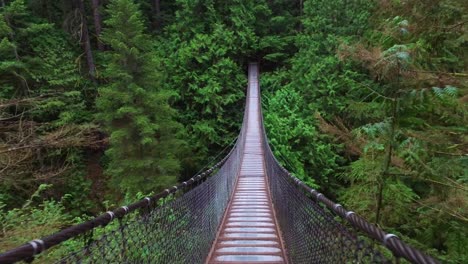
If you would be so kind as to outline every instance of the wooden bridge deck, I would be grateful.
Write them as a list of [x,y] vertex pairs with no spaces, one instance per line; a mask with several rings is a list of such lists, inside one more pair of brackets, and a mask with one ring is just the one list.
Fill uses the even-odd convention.
[[249,68],[249,75],[248,120],[246,134],[246,139],[240,173],[231,202],[228,207],[219,233],[206,263],[286,263],[287,260],[273,209],[265,173],[262,143],[262,135],[259,103],[258,68],[257,64],[251,64]]

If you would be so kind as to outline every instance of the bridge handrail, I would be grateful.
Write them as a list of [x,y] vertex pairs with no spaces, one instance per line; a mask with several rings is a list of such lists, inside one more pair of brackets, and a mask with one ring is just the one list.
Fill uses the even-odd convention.
[[0,255],[0,263],[11,263],[32,258],[44,251],[67,240],[85,233],[97,227],[102,227],[107,225],[116,219],[121,218],[139,209],[144,209],[156,204],[160,200],[169,196],[170,195],[190,188],[208,177],[225,163],[235,149],[235,145],[226,156],[210,168],[194,176],[190,179],[156,194],[152,196],[146,197],[136,202],[102,214],[90,220],[64,229],[52,235],[39,239],[33,240]]
[[[164,190],[152,196],[146,197],[136,202],[102,214],[92,219],[82,223],[71,226],[51,235],[39,239],[35,239],[15,248],[0,254],[0,263],[14,263],[20,261],[32,262],[35,256],[55,246],[72,238],[85,234],[98,227],[103,227],[117,219],[121,219],[125,216],[139,209],[152,208],[157,207],[158,201],[178,192],[183,191],[190,190],[198,186],[197,184],[201,182],[213,174],[224,165],[233,154],[239,154],[243,152],[238,149],[243,149],[248,110],[249,106],[246,100],[242,127],[233,146],[227,155],[209,169],[197,174],[188,180]],[[249,92],[247,89],[247,99]]]
[[[407,244],[401,240],[394,234],[387,233],[380,228],[355,213],[355,212],[346,210],[342,205],[334,202],[325,196],[325,195],[310,187],[291,173],[280,164],[272,152],[263,121],[263,113],[260,114],[264,141],[264,149],[265,155],[271,155],[276,165],[280,167],[283,172],[290,180],[296,184],[297,188],[301,190],[307,194],[311,194],[315,199],[315,201],[311,199],[312,202],[319,203],[325,205],[328,209],[353,226],[353,227],[362,232],[368,237],[378,242],[392,252],[396,258],[404,258],[413,263],[435,264],[439,263],[437,260],[417,249]],[[259,90],[259,105],[262,106],[261,102],[260,89]],[[260,111],[262,112],[262,107],[260,107]]]
[[[245,132],[247,125],[247,115],[249,106],[246,102],[242,128],[240,132],[235,145],[227,155],[212,167],[202,173],[196,175],[189,180],[150,197],[147,197],[137,202],[105,213],[83,223],[69,227],[54,234],[41,239],[35,239],[21,246],[6,252],[0,255],[0,263],[11,263],[22,260],[29,261],[33,261],[35,256],[46,250],[67,240],[89,232],[95,228],[105,226],[117,219],[121,219],[126,215],[139,209],[151,208],[154,209],[158,205],[158,201],[171,195],[182,191],[199,189],[191,187],[195,187],[198,183],[203,184],[217,177],[207,178],[219,169],[222,170],[229,164],[238,169],[239,165],[239,156],[242,151],[245,140]],[[263,122],[263,115],[260,114],[261,127],[263,134],[263,144],[266,166],[270,172],[278,172],[273,177],[282,178],[282,182],[295,187],[290,189],[301,191],[298,194],[307,196],[306,201],[318,208],[317,204],[325,205],[330,211],[337,215],[356,229],[372,239],[377,241],[392,252],[396,258],[404,258],[414,263],[439,263],[438,261],[418,250],[408,245],[393,234],[389,234],[351,211],[347,211],[343,206],[335,203],[316,190],[312,189],[285,169],[274,156],[269,144],[265,128]],[[258,98],[260,107],[261,98],[259,90]],[[344,232],[342,234],[345,238],[349,232]],[[268,178],[272,177],[272,173],[268,173]],[[226,186],[228,192],[232,190]],[[287,224],[296,224],[292,222]],[[326,216],[332,220],[333,218]],[[335,225],[330,223],[332,227]]]

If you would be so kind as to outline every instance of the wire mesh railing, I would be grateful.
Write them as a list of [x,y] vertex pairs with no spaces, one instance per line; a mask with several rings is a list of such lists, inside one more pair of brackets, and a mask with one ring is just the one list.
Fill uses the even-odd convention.
[[[203,263],[208,255],[228,204],[239,172],[244,148],[247,117],[249,105],[246,104],[242,129],[236,142],[230,153],[213,167],[189,180],[151,197],[147,197],[136,203],[110,211],[84,223],[70,227],[50,236],[32,241],[0,255],[0,263],[11,263],[19,261],[50,263],[52,259],[59,263]],[[276,217],[279,223],[289,262],[294,263],[390,263],[392,258],[404,258],[414,263],[438,263],[437,261],[403,242],[394,235],[386,233],[354,213],[333,202],[317,191],[312,189],[293,176],[278,163],[269,147],[266,134],[263,127],[263,144],[267,177]],[[82,246],[74,246],[58,257],[47,258],[48,249],[58,245],[63,246],[71,240],[84,241]],[[369,237],[391,251],[392,255],[384,255],[369,242]]]
[[240,148],[236,148],[230,157],[214,176],[210,177],[197,187],[177,198],[168,197],[164,200],[160,200],[158,206],[147,212],[137,216],[134,220],[124,224],[118,224],[116,229],[81,250],[70,255],[60,261],[60,263],[189,263],[193,261],[197,263],[202,263],[208,254],[220,223],[234,186],[236,172],[239,162],[238,155]]
[[[268,146],[265,146],[265,161],[272,199],[276,214],[291,263],[393,263],[392,259],[397,260],[403,258],[413,263],[423,263],[434,264],[440,262],[415,248],[408,245],[393,234],[389,234],[362,218],[352,211],[348,211],[342,206],[331,201],[321,193],[309,187],[286,170],[277,162]],[[373,242],[378,242],[378,245],[387,249],[393,254],[389,255],[382,254],[380,250],[375,247]],[[373,243],[363,237],[370,238]],[[342,218],[340,222],[336,217]]]
[[71,238],[83,240],[85,244],[79,249],[64,256],[56,263],[202,263],[208,254],[232,192],[239,168],[242,151],[242,136],[228,157],[220,162],[214,167],[182,184],[171,188],[155,196],[145,198],[137,203],[108,212],[90,221],[71,227],[51,236],[31,241],[24,245],[0,255],[0,263],[13,263],[18,261],[33,262],[33,261],[49,263],[50,258],[41,255],[48,254],[46,250]]
[[[208,255],[232,193],[240,168],[245,141],[245,132],[246,126],[243,125],[235,145],[225,157],[211,168],[189,180],[151,197],[147,197],[133,204],[107,212],[89,221],[70,227],[50,236],[34,240],[0,255],[0,263],[13,263],[21,261],[29,263],[145,263],[203,263]],[[57,256],[49,256],[51,247],[65,247],[64,253]],[[66,246],[71,241],[75,241],[74,246]],[[243,124],[248,121],[245,111]]]
[[374,249],[363,240],[358,238],[355,232],[352,232],[343,225],[336,221],[335,216],[322,208],[318,203],[312,202],[308,196],[297,188],[297,184],[293,181],[289,175],[276,161],[271,153],[265,152],[265,160],[270,190],[278,222],[281,229],[289,258],[291,263],[392,263],[383,254]]
[[[396,235],[386,233],[382,230],[351,211],[347,211],[343,206],[335,203],[294,176],[279,164],[271,150],[263,123],[263,116],[261,113],[263,132],[263,145],[266,171],[271,195],[276,215],[287,251],[289,262],[294,263],[387,263],[398,262],[401,257],[413,263],[435,264],[440,262],[401,241]],[[373,242],[377,242],[379,247],[390,250],[390,254],[383,254]]]

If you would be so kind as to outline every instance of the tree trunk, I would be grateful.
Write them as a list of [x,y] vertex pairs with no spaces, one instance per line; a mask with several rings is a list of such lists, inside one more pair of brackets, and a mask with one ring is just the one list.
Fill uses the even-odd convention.
[[160,14],[160,0],[154,0],[154,3],[156,16],[159,16]]
[[300,19],[299,24],[299,31],[302,32],[303,30],[302,20],[303,12],[303,0],[299,0],[299,15]]
[[104,46],[100,39],[101,34],[102,30],[102,20],[101,15],[99,11],[99,7],[100,5],[99,0],[91,0],[92,7],[93,11],[93,16],[95,29],[97,44],[98,49],[102,51],[104,50]]
[[[378,192],[376,214],[376,225],[379,225],[381,217],[381,213],[383,205],[383,193],[385,186],[385,180],[386,180],[390,170],[392,157],[394,150],[396,129],[397,125],[399,99],[398,96],[398,92],[394,92],[388,96],[392,98],[391,107],[391,123],[390,127],[388,143],[388,147],[381,176],[380,177],[378,185]],[[396,83],[396,87],[400,87],[400,80],[402,68],[398,61],[398,67],[399,71]]]
[[51,14],[50,5],[50,1],[44,0],[46,1],[42,1],[42,6],[44,14],[43,15],[45,18],[46,16],[49,23],[53,23],[54,22],[53,18]]
[[81,37],[80,42],[85,52],[86,56],[87,66],[88,64],[89,73],[91,80],[95,81],[95,74],[96,70],[90,42],[85,10],[83,0],[77,0],[78,7],[81,18]]
[[162,27],[161,22],[162,20],[160,14],[161,16],[160,0],[153,0],[152,2],[153,16],[152,14],[153,25],[153,29],[157,29]]
[[381,213],[383,205],[383,193],[385,186],[385,181],[389,172],[391,166],[391,162],[394,149],[394,143],[395,133],[397,121],[397,107],[398,103],[396,97],[392,102],[392,119],[390,129],[390,137],[388,143],[388,147],[381,176],[380,176],[378,184],[378,192],[376,214],[376,225],[380,225]]

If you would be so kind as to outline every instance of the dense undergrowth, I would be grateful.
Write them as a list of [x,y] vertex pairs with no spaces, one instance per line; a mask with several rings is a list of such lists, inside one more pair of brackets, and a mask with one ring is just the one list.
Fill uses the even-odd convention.
[[51,233],[88,217],[190,177],[235,138],[240,127],[246,82],[246,66],[249,61],[260,61],[265,125],[276,155],[286,168],[310,185],[416,246],[448,263],[467,263],[468,206],[467,69],[467,7],[463,0],[407,1],[385,0],[376,1],[364,0],[233,1],[191,0],[162,1],[128,0],[91,1],[1,0],[0,5],[0,225],[0,251]]

